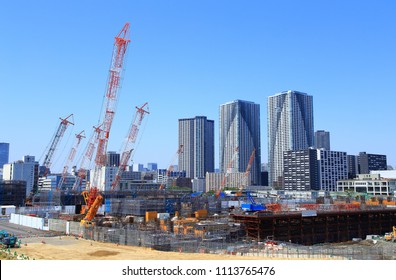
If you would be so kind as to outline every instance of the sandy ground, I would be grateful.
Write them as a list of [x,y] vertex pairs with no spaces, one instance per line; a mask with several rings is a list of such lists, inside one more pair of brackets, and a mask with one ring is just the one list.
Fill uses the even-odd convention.
[[261,257],[255,257],[228,255],[200,254],[158,251],[145,248],[98,242],[67,236],[57,236],[59,237],[29,238],[22,239],[21,247],[10,250],[16,251],[18,255],[23,254],[31,259],[42,260],[239,260],[254,260],[264,259]]

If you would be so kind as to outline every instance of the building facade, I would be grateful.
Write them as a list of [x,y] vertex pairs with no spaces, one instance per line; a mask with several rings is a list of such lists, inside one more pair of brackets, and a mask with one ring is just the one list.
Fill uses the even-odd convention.
[[348,173],[348,179],[355,179],[358,173],[358,165],[357,156],[353,155],[347,155]]
[[247,185],[259,185],[261,180],[261,159],[260,124],[260,105],[248,101],[237,100],[220,105],[219,136],[219,159],[220,173],[228,173],[245,172],[247,168],[251,156],[254,155],[250,171],[250,179]]
[[147,163],[147,167],[148,171],[156,171],[158,168],[158,164],[156,163]]
[[313,106],[313,97],[305,93],[289,90],[277,94],[273,96],[268,97],[268,155],[269,177],[269,185],[278,189],[283,189],[284,185],[283,162],[283,152],[290,150],[303,150],[313,146],[314,142],[314,129]]
[[17,181],[13,180],[0,180],[0,205],[14,205],[18,207],[21,206],[25,206],[26,192],[26,181],[24,180]]
[[23,156],[23,160],[20,160],[13,163],[5,164],[3,167],[3,180],[21,180],[26,181],[26,196],[29,196],[31,192],[35,193],[38,189],[39,165],[39,163],[35,161],[35,156]]
[[320,190],[327,191],[337,191],[337,181],[342,180],[347,180],[348,176],[347,157],[346,152],[330,151],[322,149],[318,149],[317,154],[319,174],[319,178]]
[[184,170],[186,173],[186,177],[191,178],[204,178],[206,172],[214,172],[214,120],[209,120],[203,116],[198,116],[194,118],[179,119],[179,126],[178,135],[179,147],[183,144],[183,152],[179,153],[178,164],[180,170]]
[[321,149],[330,150],[330,133],[327,131],[321,130],[319,130],[315,132],[314,141],[314,147],[317,149]]
[[9,161],[9,143],[0,143],[0,169],[2,169],[4,164],[7,164]]
[[290,151],[284,151],[284,189],[288,191],[303,191],[320,190],[318,161],[317,158],[317,149],[304,149],[306,150]]
[[[245,176],[245,172],[241,172],[225,173],[227,174],[221,173],[211,173],[209,171],[206,175],[206,191],[216,191],[214,192],[220,191],[225,188],[225,189],[230,188],[234,189],[245,185],[246,178]],[[224,185],[222,185],[223,183],[224,181]]]
[[120,164],[120,154],[116,152],[112,151],[108,151],[106,154],[106,166],[114,167],[114,166],[118,167]]
[[369,171],[378,170],[387,170],[387,159],[386,155],[374,154],[369,154],[365,152],[360,152],[358,156],[358,164],[359,168],[358,173],[361,174],[368,174],[371,172]]
[[347,191],[351,191],[359,193],[363,193],[372,196],[392,196],[396,195],[396,179],[388,179],[382,178],[380,174],[359,174],[357,178],[352,180],[341,180],[337,182],[337,191],[343,192]]

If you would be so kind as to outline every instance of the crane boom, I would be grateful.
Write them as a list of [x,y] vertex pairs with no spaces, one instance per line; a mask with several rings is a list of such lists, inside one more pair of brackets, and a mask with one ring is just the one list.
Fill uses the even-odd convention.
[[[180,145],[174,156],[169,165],[169,166],[166,171],[166,180],[170,175],[170,174],[173,169],[173,164],[179,154],[184,152],[183,151],[184,146],[185,145],[181,144]],[[165,186],[163,182],[162,183],[159,189],[161,190],[165,188]]]
[[50,147],[44,159],[43,164],[45,168],[44,172],[43,172],[42,176],[46,176],[48,173],[52,163],[52,159],[55,151],[61,138],[62,138],[69,124],[74,125],[74,123],[69,120],[69,118],[73,118],[73,114],[71,114],[67,117],[63,119],[61,117],[60,119],[61,121],[56,132],[55,133],[52,139]]
[[228,174],[231,173],[231,170],[233,163],[235,160],[239,150],[239,147],[236,147],[232,158],[229,163],[226,170],[225,171],[223,179],[221,185],[220,190],[225,186],[227,177],[228,177]]
[[121,77],[124,67],[124,60],[128,45],[130,41],[129,36],[129,23],[126,23],[115,39],[113,50],[106,91],[105,94],[105,104],[103,112],[102,130],[99,136],[98,145],[95,158],[95,169],[94,176],[91,187],[97,188],[99,184],[99,179],[101,175],[102,168],[106,163],[106,154],[109,135],[116,109],[116,106],[118,98],[118,94],[121,84]]
[[132,123],[129,130],[128,135],[123,145],[122,152],[121,161],[113,182],[112,181],[111,190],[114,190],[117,186],[121,178],[122,173],[124,172],[129,161],[133,150],[133,145],[136,141],[139,129],[139,128],[145,115],[150,113],[143,108],[148,104],[147,102],[140,107],[135,106],[137,110]]
[[100,126],[97,127],[93,126],[94,130],[90,137],[90,138],[89,142],[88,142],[83,155],[75,182],[72,188],[73,191],[77,189],[77,187],[81,186],[82,182],[82,180],[86,178],[86,175],[88,167],[92,160],[92,158],[101,130]]
[[254,158],[256,149],[254,148],[253,148],[248,164],[244,175],[245,183],[245,188],[248,184],[248,182],[247,182],[250,172],[251,168]]
[[77,134],[76,135],[76,139],[74,144],[71,149],[65,165],[63,169],[62,176],[59,182],[57,189],[61,189],[65,181],[66,177],[68,173],[69,166],[74,160],[75,155],[77,151],[79,145],[82,139],[86,137],[85,135],[85,131],[84,130]]

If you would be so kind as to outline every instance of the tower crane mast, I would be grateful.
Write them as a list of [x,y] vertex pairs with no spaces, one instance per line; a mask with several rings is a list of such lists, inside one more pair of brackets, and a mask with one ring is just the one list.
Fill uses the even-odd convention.
[[111,127],[115,113],[119,90],[121,85],[121,77],[124,67],[124,59],[130,39],[129,38],[129,23],[126,23],[115,39],[113,50],[106,91],[105,94],[105,104],[103,112],[103,121],[101,122],[103,126],[100,135],[99,133],[98,145],[95,158],[95,169],[94,176],[91,187],[97,188],[99,184],[99,179],[102,171],[102,167],[106,165],[106,154],[108,141]]
[[140,126],[145,115],[150,113],[144,108],[148,104],[147,102],[140,107],[135,106],[137,110],[132,123],[129,130],[128,135],[123,145],[121,158],[120,162],[119,167],[116,174],[111,186],[111,190],[114,190],[117,186],[121,178],[122,173],[124,172],[129,161],[133,150],[133,145],[136,141]]
[[74,125],[74,123],[73,122],[69,120],[69,118],[73,118],[73,114],[71,114],[67,117],[63,119],[61,117],[60,119],[61,121],[52,139],[51,144],[47,153],[44,158],[43,165],[45,169],[43,173],[41,175],[45,177],[48,173],[52,164],[52,161],[54,153],[57,147],[59,142],[63,136],[69,124]]
[[85,131],[84,130],[74,136],[76,136],[76,138],[75,142],[71,149],[65,165],[63,169],[62,176],[60,180],[57,188],[58,190],[61,189],[66,179],[66,177],[68,173],[69,166],[74,160],[75,155],[77,151],[79,145],[82,139],[86,137],[85,135]]

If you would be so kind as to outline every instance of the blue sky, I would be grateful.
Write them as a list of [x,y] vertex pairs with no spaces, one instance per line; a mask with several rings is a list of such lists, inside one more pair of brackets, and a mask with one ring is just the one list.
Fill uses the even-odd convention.
[[216,166],[218,162],[218,131],[219,105],[237,99],[252,101],[261,105],[261,140],[262,161],[267,162],[267,97],[288,89],[306,92],[314,97],[315,130],[323,129],[331,132],[331,149],[355,155],[362,151],[388,155],[388,164],[396,165],[394,117],[395,98],[394,91],[396,52],[396,24],[394,20],[395,1],[264,1],[221,0],[183,1],[92,1],[24,1],[16,0],[3,3],[0,13],[0,81],[0,142],[10,142],[10,161],[21,159],[25,155],[34,155],[40,161],[59,123],[59,118],[74,113],[75,126],[67,130],[54,157],[53,171],[61,170],[75,134],[83,130],[90,136],[92,126],[98,123],[105,90],[114,38],[127,21],[131,24],[131,42],[128,52],[126,69],[107,150],[119,151],[135,112],[135,106],[148,102],[151,113],[142,127],[134,156],[134,163],[158,162],[159,167],[166,168],[177,150],[178,119],[203,115],[216,121]]

